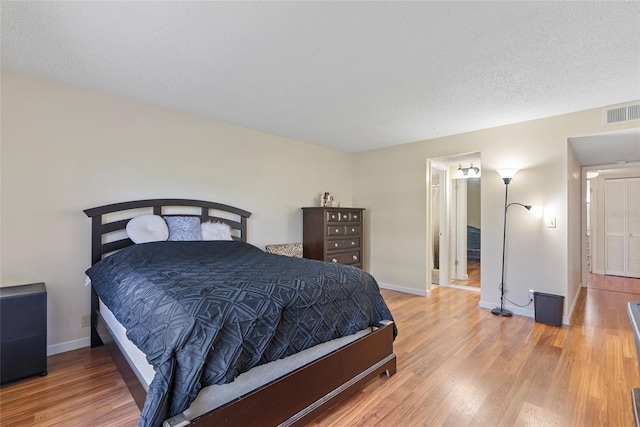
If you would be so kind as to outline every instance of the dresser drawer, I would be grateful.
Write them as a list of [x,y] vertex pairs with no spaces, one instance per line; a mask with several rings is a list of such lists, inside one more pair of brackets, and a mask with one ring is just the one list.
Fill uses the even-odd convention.
[[361,215],[360,212],[331,211],[326,211],[326,219],[328,223],[343,223],[347,222],[360,223],[361,219]]
[[331,240],[327,241],[327,251],[346,249],[351,248],[360,248],[360,238],[353,238],[349,239]]
[[340,212],[336,211],[327,211],[326,214],[326,220],[328,223],[335,222],[339,222],[341,217],[341,216]]
[[351,222],[355,222],[360,223],[361,221],[361,212],[353,212],[349,213],[349,221]]
[[361,229],[360,225],[349,225],[345,227],[346,229],[346,235],[360,235],[361,233]]
[[361,231],[361,227],[358,225],[346,225],[348,226],[340,225],[328,225],[326,231],[327,231],[326,236],[341,236],[356,235],[360,235]]
[[331,225],[326,227],[326,236],[345,236],[347,231],[345,226],[341,225]]
[[352,251],[344,253],[330,255],[328,254],[326,258],[326,261],[343,264],[358,264],[361,262],[360,257],[360,250],[356,251]]

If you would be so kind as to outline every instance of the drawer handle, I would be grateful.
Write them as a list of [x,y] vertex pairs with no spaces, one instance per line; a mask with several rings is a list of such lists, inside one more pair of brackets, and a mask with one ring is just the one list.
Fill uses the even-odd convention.
[[332,220],[333,219],[337,218],[336,217],[335,214],[331,215]]
[[337,263],[338,262],[336,258],[333,258],[332,261],[333,263]]
[[339,231],[339,229],[335,229],[335,232],[338,233]]
[[351,245],[354,246],[355,246],[356,243],[353,241],[351,241]]
[[355,232],[355,228],[351,228],[353,229],[350,231]]
[[354,220],[357,220],[358,218],[358,216],[354,214],[353,216]]
[[355,255],[352,256],[353,260],[353,261],[357,261],[358,259],[359,258]]
[[334,247],[338,247],[338,243],[334,243]]

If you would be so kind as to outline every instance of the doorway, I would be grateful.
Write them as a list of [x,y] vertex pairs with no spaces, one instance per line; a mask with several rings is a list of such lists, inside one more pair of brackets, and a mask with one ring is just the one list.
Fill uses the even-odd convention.
[[455,216],[454,227],[456,237],[452,240],[456,247],[456,254],[452,267],[452,277],[451,284],[462,287],[470,287],[480,290],[480,281],[481,259],[480,255],[481,229],[480,200],[481,202],[481,182],[479,177],[469,178],[456,179],[452,185],[456,195],[453,199],[456,204],[456,209],[452,210]]
[[581,228],[582,243],[581,272],[581,284],[585,287],[591,287],[591,282],[594,275],[604,275],[604,227],[603,220],[605,215],[604,208],[604,193],[599,190],[605,178],[640,177],[640,127],[625,129],[598,134],[567,138],[569,145],[577,162],[582,167],[581,204],[582,215]]
[[611,165],[589,168],[585,168],[586,188],[586,218],[585,249],[586,259],[583,263],[587,287],[597,287],[605,276],[615,276],[631,278],[640,278],[640,217],[637,213],[640,209],[640,166]]
[[428,161],[428,166],[430,177],[430,190],[427,198],[430,206],[429,211],[429,217],[428,238],[430,253],[428,265],[430,270],[430,284],[435,286],[442,284],[446,285],[448,282],[448,272],[446,268],[441,268],[447,265],[447,243],[445,238],[445,234],[448,226],[447,221],[446,197],[447,193],[447,169],[445,165],[435,161]]
[[605,180],[605,274],[618,276],[640,278],[640,214],[640,178],[614,178]]
[[428,274],[430,286],[447,286],[480,292],[480,278],[481,257],[480,253],[481,231],[480,225],[481,187],[480,153],[470,153],[426,160],[429,180],[427,199],[427,210]]

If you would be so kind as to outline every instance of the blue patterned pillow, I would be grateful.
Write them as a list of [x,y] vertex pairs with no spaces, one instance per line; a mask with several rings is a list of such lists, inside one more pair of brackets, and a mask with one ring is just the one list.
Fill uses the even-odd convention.
[[202,240],[201,226],[199,217],[191,216],[165,216],[164,219],[167,224],[169,231],[168,241],[189,241]]

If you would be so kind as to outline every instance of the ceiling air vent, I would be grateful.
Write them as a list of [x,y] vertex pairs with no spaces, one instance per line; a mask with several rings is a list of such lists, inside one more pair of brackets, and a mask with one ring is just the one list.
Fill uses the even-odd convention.
[[640,104],[636,104],[632,105],[628,105],[620,107],[612,108],[605,110],[605,124],[617,124],[623,122],[640,119]]

